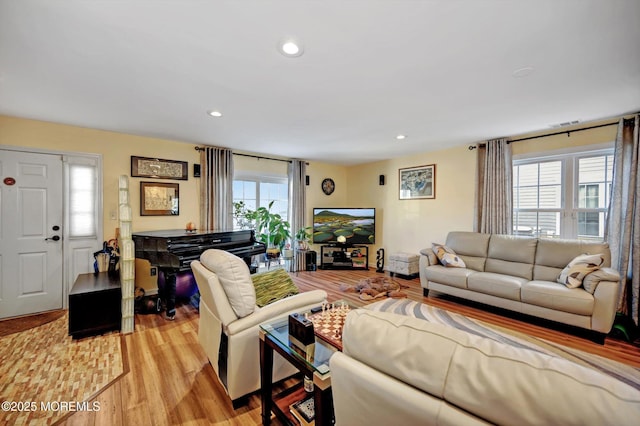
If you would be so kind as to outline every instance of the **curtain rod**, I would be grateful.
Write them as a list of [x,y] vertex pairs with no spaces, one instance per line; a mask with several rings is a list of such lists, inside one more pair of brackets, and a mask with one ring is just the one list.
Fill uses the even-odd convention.
[[[268,160],[286,162],[291,164],[292,160],[281,159],[262,156],[246,154],[238,153],[232,153],[232,155],[235,155],[247,157],[259,159],[264,159]],[[195,147],[196,152],[197,151],[202,151],[206,148],[202,147]],[[306,165],[309,165],[309,163],[305,162]]]
[[281,159],[268,157],[255,155],[246,154],[238,153],[233,153],[233,155],[235,155],[253,158],[259,159],[263,159],[275,161],[278,161],[290,163],[293,161],[289,160]]
[[[591,126],[573,130],[562,131],[546,134],[541,135],[522,138],[512,140],[508,140],[507,143],[508,144],[521,141],[537,139],[538,138],[548,137],[557,135],[566,134],[569,138],[571,133],[588,130],[615,125],[619,124],[619,120],[614,122],[598,125]],[[478,146],[472,145],[467,148],[470,150],[476,149]],[[478,145],[482,146],[486,145],[485,143],[481,143]]]
[[557,135],[564,134],[566,133],[569,138],[570,133],[593,129],[615,125],[618,125],[619,121],[614,122],[592,126],[587,127],[573,130],[556,132],[554,133],[529,137],[516,139],[508,141],[507,140],[507,144],[522,141],[529,140]]

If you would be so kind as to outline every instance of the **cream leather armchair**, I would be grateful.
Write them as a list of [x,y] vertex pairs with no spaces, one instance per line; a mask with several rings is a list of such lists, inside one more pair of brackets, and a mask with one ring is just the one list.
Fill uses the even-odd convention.
[[[255,293],[247,265],[238,257],[220,250],[207,250],[201,256],[200,260],[193,261],[191,265],[201,296],[200,302],[199,341],[220,381],[233,403],[234,407],[242,405],[244,397],[260,388],[259,341],[259,324],[285,318],[291,313],[303,311],[319,305],[326,300],[326,292],[318,290],[293,295],[260,308],[255,305]],[[294,367],[275,353],[273,371],[273,380],[277,381],[290,376],[297,372]]]

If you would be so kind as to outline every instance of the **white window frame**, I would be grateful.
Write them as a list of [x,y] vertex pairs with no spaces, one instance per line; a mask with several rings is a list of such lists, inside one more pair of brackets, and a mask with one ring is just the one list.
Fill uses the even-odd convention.
[[[256,209],[260,207],[268,207],[268,205],[262,206],[260,203],[260,183],[270,183],[283,184],[288,187],[288,176],[264,174],[257,174],[235,173],[233,180],[236,181],[242,181],[255,182],[256,186]],[[287,210],[279,212],[284,220],[288,220],[288,216],[289,194],[287,189]],[[233,195],[234,202],[238,200],[235,193]],[[234,222],[234,229],[237,226]]]
[[[562,167],[561,185],[562,191],[560,208],[530,208],[518,209],[514,206],[513,212],[560,212],[560,235],[552,238],[562,238],[596,240],[597,239],[578,235],[578,214],[582,212],[606,212],[607,208],[578,208],[579,200],[578,163],[580,159],[614,154],[614,143],[608,143],[569,148],[555,151],[524,154],[513,156],[513,166],[538,163],[550,161],[562,161]],[[544,234],[539,237],[546,237]]]

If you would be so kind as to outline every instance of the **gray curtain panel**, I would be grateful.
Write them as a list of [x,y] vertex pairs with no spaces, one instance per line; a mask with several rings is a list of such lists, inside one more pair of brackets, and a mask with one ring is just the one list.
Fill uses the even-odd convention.
[[232,151],[230,149],[214,147],[206,147],[201,152],[201,180],[200,203],[200,230],[222,231],[233,229],[233,178],[234,172]]
[[618,311],[628,315],[634,320],[635,324],[639,324],[640,261],[640,176],[638,172],[639,154],[639,130],[640,114],[631,119],[620,119],[615,145],[612,188],[605,232],[605,239],[610,245],[612,260],[612,267],[617,268],[622,277],[619,298]]
[[511,148],[506,139],[496,139],[477,145],[477,163],[476,186],[474,217],[474,231],[483,233],[512,234],[513,230],[512,221],[512,159]]
[[[291,227],[292,237],[296,233],[298,229],[305,227],[306,201],[306,162],[302,160],[292,160],[289,164],[288,169],[289,191],[289,220]],[[297,270],[297,259],[291,262],[291,272]],[[293,255],[298,256],[297,253]]]

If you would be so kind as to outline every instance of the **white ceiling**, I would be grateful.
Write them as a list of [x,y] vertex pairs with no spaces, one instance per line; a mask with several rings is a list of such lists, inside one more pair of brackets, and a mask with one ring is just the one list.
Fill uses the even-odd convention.
[[[547,129],[553,124],[574,120],[593,121],[640,111],[640,0],[476,0],[425,1],[415,0],[256,0],[194,1],[0,0],[0,114],[195,143],[230,147],[234,150],[342,164],[357,164],[455,146],[491,138]],[[286,58],[276,51],[278,41],[292,35],[303,41],[305,52],[300,58]],[[535,68],[528,77],[514,78],[511,73],[526,66]],[[210,118],[205,111],[218,108],[225,116]],[[409,135],[403,142],[394,139],[398,133]]]

